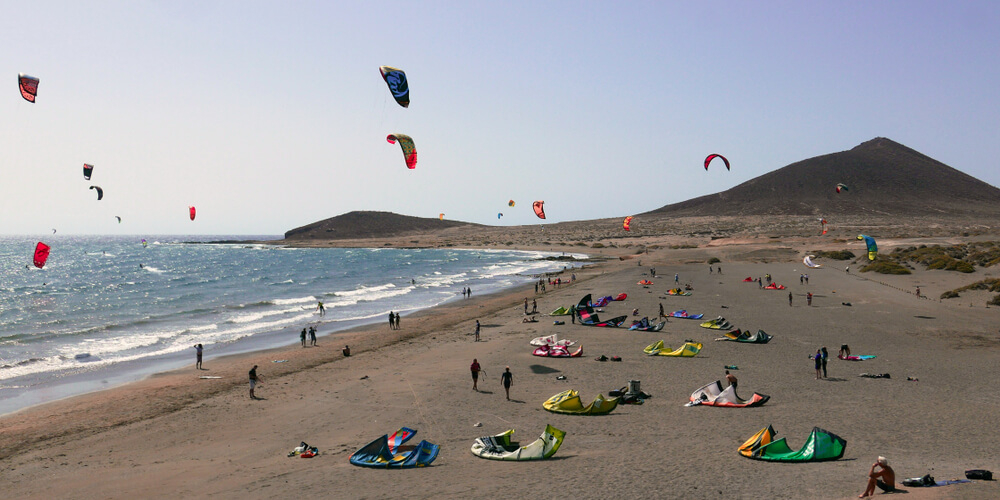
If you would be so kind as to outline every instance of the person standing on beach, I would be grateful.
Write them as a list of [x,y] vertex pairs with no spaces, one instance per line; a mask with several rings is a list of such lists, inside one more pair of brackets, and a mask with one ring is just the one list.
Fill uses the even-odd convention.
[[524,299],[524,315],[527,315],[528,313],[528,300],[526,296]]
[[807,274],[804,275],[805,280],[805,284],[809,284],[809,275]]
[[479,374],[481,370],[480,364],[479,364],[477,359],[474,359],[470,367],[473,381],[473,390],[478,392],[478,385],[477,387],[478,382]]
[[471,287],[468,287],[467,291],[468,295],[468,298],[471,298],[472,292]]
[[254,391],[259,379],[262,381],[262,377],[259,377],[256,371],[258,367],[255,364],[249,372],[249,391],[250,399],[257,399]]
[[325,309],[324,305],[322,301],[318,301],[318,304],[317,309],[320,315],[321,316],[325,316]]
[[200,343],[194,346],[196,350],[196,369],[202,370],[203,351],[203,347]]
[[575,324],[576,315],[577,311],[575,305],[571,305],[570,309],[569,310],[569,314],[571,317],[571,324]]
[[398,330],[400,329],[400,314],[397,312],[395,315],[395,329]]
[[539,284],[537,281],[535,284],[535,294],[538,294],[539,290]]
[[713,271],[714,269],[712,265],[709,265],[709,268],[710,274],[713,274]]
[[303,328],[300,334],[300,340],[302,348],[306,347],[306,343],[307,329]]
[[537,302],[534,298],[532,301],[532,314],[538,313],[537,312]]
[[793,296],[791,292],[789,292],[788,297],[789,306],[791,307],[793,303]]
[[822,357],[822,353],[821,349],[818,349],[813,357],[814,361],[814,366],[816,374],[816,378],[818,381],[821,377]]
[[317,333],[316,328],[313,326],[309,328],[310,345],[313,346],[317,346]]
[[476,342],[480,341],[480,332],[481,326],[479,321],[477,318],[476,322],[474,334]]
[[810,306],[811,306],[813,295],[811,292],[807,292],[807,305]]
[[727,381],[728,381],[729,385],[736,389],[738,384],[738,378],[731,374],[729,370],[725,371]]
[[804,282],[804,274],[800,274],[800,284],[801,286]]
[[394,330],[394,314],[392,310],[391,312],[390,310],[388,319],[389,325],[391,330]]
[[920,287],[916,287],[916,295],[918,298],[921,297],[921,292]]
[[501,381],[506,393],[506,399],[510,402],[509,390],[512,385],[512,374],[508,365],[505,371],[501,376]]
[[828,352],[827,347],[823,346],[821,350],[822,354],[822,366],[823,378],[826,379],[827,377],[827,361],[829,356]]
[[679,274],[675,273],[675,285],[678,284],[679,284]]
[[658,319],[661,318],[666,318],[664,308],[662,303],[659,303],[659,315]]
[[722,271],[721,266],[718,266],[717,271],[717,272],[720,276],[722,273]]

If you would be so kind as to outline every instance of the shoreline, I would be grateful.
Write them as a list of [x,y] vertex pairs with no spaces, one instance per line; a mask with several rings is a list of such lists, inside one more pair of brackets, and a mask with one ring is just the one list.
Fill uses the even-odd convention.
[[[533,285],[525,283],[467,299],[454,299],[402,316],[401,330],[391,332],[392,338],[385,339],[379,335],[386,327],[378,320],[330,332],[317,338],[317,344],[327,345],[336,340],[337,346],[328,350],[302,349],[298,343],[206,357],[203,366],[208,368],[193,374],[224,377],[209,390],[203,390],[209,380],[199,379],[186,380],[192,373],[190,366],[158,371],[102,389],[98,388],[31,405],[0,415],[0,422],[8,429],[16,428],[31,434],[29,420],[43,420],[48,427],[52,418],[67,414],[65,407],[85,406],[84,412],[103,411],[116,414],[110,407],[128,399],[124,394],[169,389],[174,392],[194,389],[193,395],[165,394],[159,403],[154,402],[153,407],[137,414],[101,424],[80,422],[77,430],[53,435],[38,431],[22,439],[13,439],[9,432],[0,433],[0,461],[41,440],[56,439],[75,432],[90,433],[164,415],[181,409],[186,405],[245,385],[245,377],[235,365],[256,363],[272,376],[279,377],[343,359],[341,341],[351,346],[352,357],[430,334],[433,327],[446,328],[457,326],[451,321],[433,321],[436,316],[449,317],[465,306],[484,308],[483,314],[492,314],[504,308],[516,306],[525,294],[534,295]],[[600,263],[587,261],[587,266],[542,274],[557,275],[576,271],[579,283],[590,278],[590,274],[600,268]],[[431,320],[431,324],[413,328],[413,322]],[[271,357],[289,360],[283,363],[265,363]],[[23,441],[19,445],[10,441]]]

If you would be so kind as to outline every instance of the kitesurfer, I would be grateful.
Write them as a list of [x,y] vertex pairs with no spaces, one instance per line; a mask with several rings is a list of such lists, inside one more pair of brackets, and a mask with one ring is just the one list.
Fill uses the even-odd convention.
[[196,369],[202,370],[203,350],[203,345],[199,343],[193,347],[196,349]]
[[[865,491],[858,498],[862,498],[873,495],[876,486],[880,488],[884,492],[890,492],[895,491],[895,479],[894,470],[889,466],[886,457],[879,456],[875,464],[872,465],[869,474],[869,480]],[[876,467],[881,470],[876,471]]]
[[325,309],[324,305],[322,301],[318,301],[318,304],[317,309],[320,315],[321,316],[325,316]]
[[505,390],[506,394],[506,399],[510,402],[509,390],[512,385],[512,374],[508,365],[505,371],[501,376],[501,381]]
[[472,377],[473,381],[473,390],[478,392],[478,385],[477,387],[479,375],[481,368],[479,363],[475,357],[470,367]]
[[260,379],[261,382],[263,377],[259,377],[256,371],[258,367],[257,365],[254,365],[252,369],[249,372],[249,394],[251,399],[257,399],[254,392],[255,387]]

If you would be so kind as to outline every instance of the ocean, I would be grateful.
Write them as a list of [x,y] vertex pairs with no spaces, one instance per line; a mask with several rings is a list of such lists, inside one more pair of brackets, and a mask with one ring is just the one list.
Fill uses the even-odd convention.
[[[307,249],[262,244],[214,243],[210,241],[277,239],[272,236],[145,236],[145,246],[140,237],[66,236],[55,234],[43,237],[0,237],[0,414],[50,400],[139,379],[147,374],[193,364],[195,343],[205,344],[205,358],[297,343],[300,329],[314,324],[322,335],[383,319],[390,310],[405,314],[460,298],[462,288],[469,287],[479,296],[535,280],[540,273],[559,271],[573,263],[544,259],[554,253],[508,250],[436,249]],[[34,248],[40,239],[52,247],[47,264],[41,270],[31,264]],[[322,318],[316,312],[318,300],[323,302],[327,313]]]

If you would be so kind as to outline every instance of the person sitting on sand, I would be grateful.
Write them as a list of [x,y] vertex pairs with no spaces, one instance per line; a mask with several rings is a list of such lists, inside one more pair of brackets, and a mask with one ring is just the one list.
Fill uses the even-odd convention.
[[349,346],[345,345],[345,346],[342,351],[343,351],[344,358],[345,357],[349,357],[351,356],[351,352]]
[[639,314],[639,310],[638,308],[634,308],[632,312],[632,316],[638,316]]
[[[858,498],[862,498],[873,495],[876,486],[880,488],[883,492],[890,492],[895,491],[895,479],[894,470],[889,466],[885,457],[879,456],[876,463],[872,465],[869,475],[869,480],[865,491]],[[877,467],[881,470],[876,471]]]
[[533,317],[526,317],[522,319],[522,323],[531,323],[538,322],[537,318],[532,316]]

